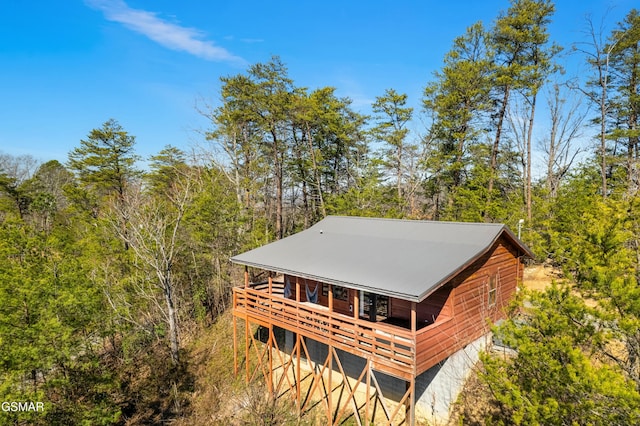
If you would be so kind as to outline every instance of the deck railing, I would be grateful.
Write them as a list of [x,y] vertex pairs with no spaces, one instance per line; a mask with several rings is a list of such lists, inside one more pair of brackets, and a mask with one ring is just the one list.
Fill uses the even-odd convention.
[[409,330],[399,327],[381,323],[375,323],[330,311],[327,307],[307,302],[297,302],[278,295],[251,288],[235,287],[233,291],[233,311],[235,316],[266,326],[274,325],[367,359],[371,359],[374,369],[400,377],[408,377],[415,375],[416,363],[416,335]]

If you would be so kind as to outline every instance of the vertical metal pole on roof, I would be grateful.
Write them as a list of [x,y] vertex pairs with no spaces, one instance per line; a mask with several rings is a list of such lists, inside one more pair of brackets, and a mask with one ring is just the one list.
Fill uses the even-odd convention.
[[521,239],[521,229],[524,222],[524,219],[520,219],[518,223],[518,239]]

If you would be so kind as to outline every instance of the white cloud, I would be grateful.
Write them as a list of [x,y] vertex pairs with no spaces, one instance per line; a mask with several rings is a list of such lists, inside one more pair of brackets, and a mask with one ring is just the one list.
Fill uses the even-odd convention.
[[129,29],[144,35],[150,39],[165,47],[173,50],[182,51],[207,60],[242,64],[246,63],[243,59],[218,46],[212,41],[205,39],[205,35],[202,31],[192,28],[181,26],[158,17],[156,13],[131,8],[122,0],[85,0],[86,4],[95,9],[102,11],[106,19],[112,21],[120,23]]

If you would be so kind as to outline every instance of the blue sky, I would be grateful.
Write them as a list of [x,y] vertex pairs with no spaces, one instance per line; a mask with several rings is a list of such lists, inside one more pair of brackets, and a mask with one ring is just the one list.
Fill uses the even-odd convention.
[[[115,118],[136,140],[138,153],[146,158],[169,144],[186,149],[204,139],[198,131],[207,128],[209,122],[196,112],[196,105],[218,106],[219,77],[244,72],[249,64],[267,61],[273,55],[280,55],[296,85],[312,88],[334,86],[338,95],[351,97],[354,109],[368,114],[372,102],[388,88],[408,94],[410,104],[419,109],[423,88],[441,66],[443,55],[450,49],[452,40],[478,19],[489,25],[509,4],[508,0],[408,1],[357,1],[339,0],[307,1],[117,0],[1,0],[0,5],[0,152],[16,155],[29,154],[43,161],[54,159],[66,161],[68,153],[94,128],[99,128],[108,118]],[[606,33],[634,6],[637,0],[557,0],[551,37],[563,46],[584,39],[585,15],[590,13],[597,23],[606,14]],[[416,132],[423,130],[418,119],[414,125]],[[577,71],[569,65],[569,73]]]

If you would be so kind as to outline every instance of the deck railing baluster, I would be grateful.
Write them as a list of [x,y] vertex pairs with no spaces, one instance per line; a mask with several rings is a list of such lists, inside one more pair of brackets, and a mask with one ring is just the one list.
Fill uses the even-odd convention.
[[371,358],[377,368],[395,374],[407,375],[413,372],[416,360],[416,341],[411,331],[385,324],[376,323],[375,326],[359,318],[328,311],[326,307],[312,305],[306,302],[296,302],[275,294],[269,294],[253,288],[234,287],[234,311],[237,316],[254,318],[257,322],[266,322],[300,334],[362,357]]

